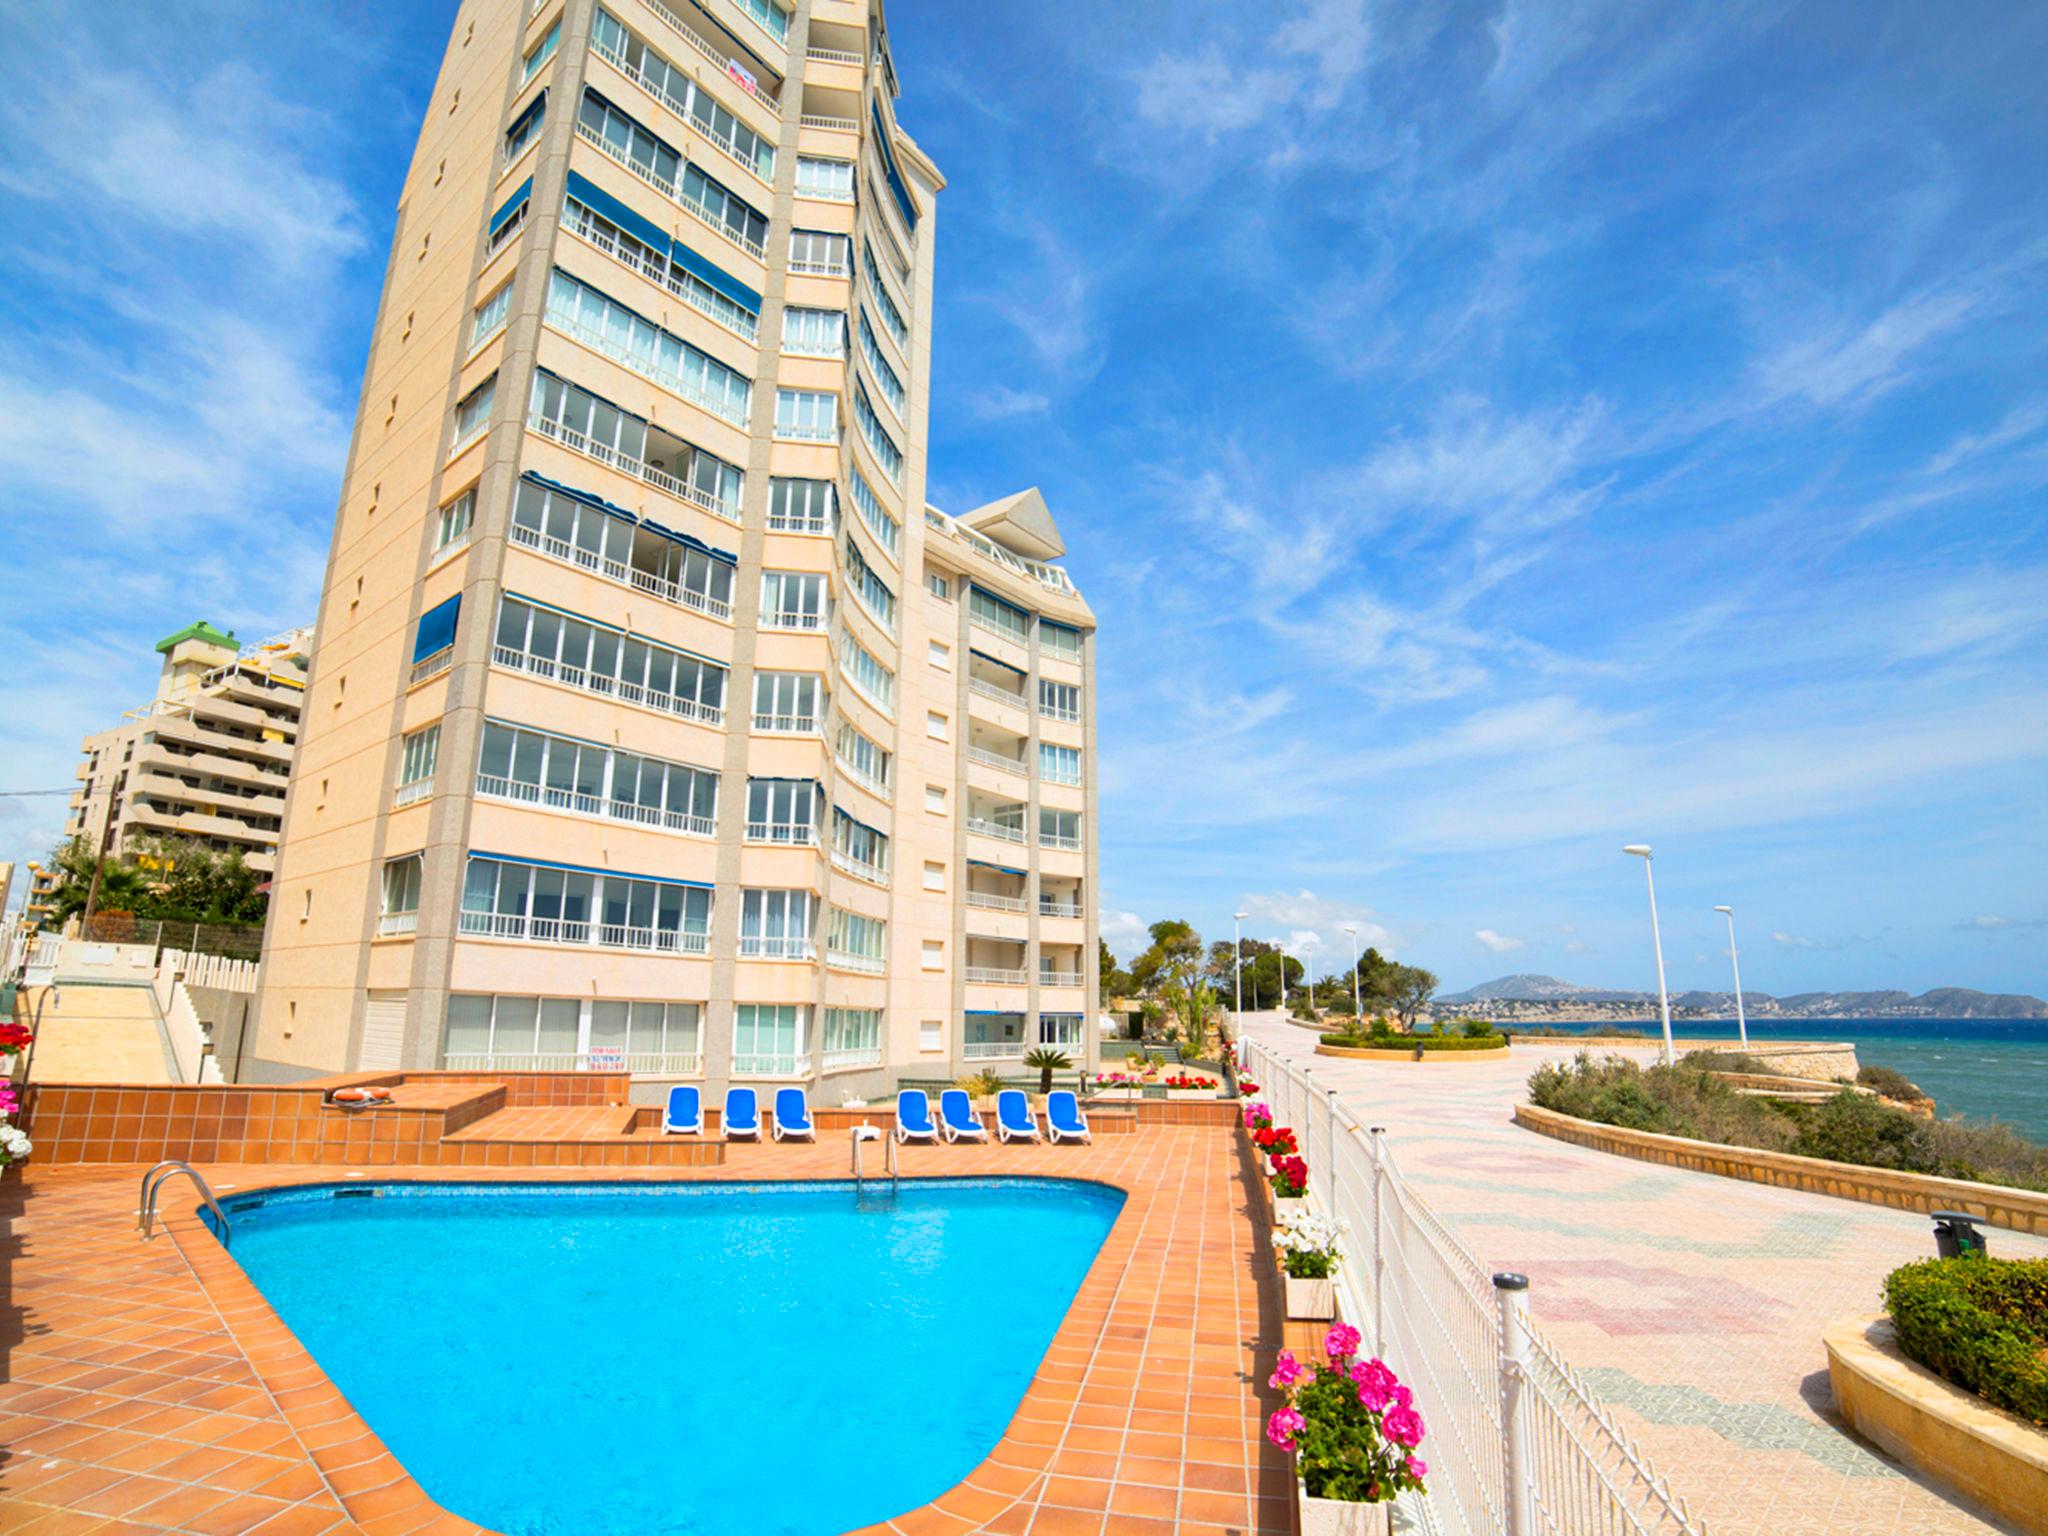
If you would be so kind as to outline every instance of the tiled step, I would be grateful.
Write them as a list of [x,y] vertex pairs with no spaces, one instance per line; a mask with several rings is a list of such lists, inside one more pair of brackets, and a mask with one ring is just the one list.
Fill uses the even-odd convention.
[[44,1009],[32,1067],[36,1081],[51,1083],[168,1084],[176,1081],[152,992],[142,986],[102,986],[67,981],[50,998]]
[[638,1112],[629,1104],[584,1106],[533,1106],[501,1108],[446,1136],[446,1141],[523,1142],[554,1142],[600,1140],[630,1135]]

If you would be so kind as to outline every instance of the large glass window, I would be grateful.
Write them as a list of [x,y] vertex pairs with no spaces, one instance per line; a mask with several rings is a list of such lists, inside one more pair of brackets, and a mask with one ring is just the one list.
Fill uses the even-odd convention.
[[884,506],[857,467],[850,467],[849,471],[852,497],[864,521],[891,557],[899,557],[900,523]]
[[776,437],[810,441],[834,442],[838,441],[837,396],[826,392],[779,389],[774,430]]
[[863,557],[850,532],[844,543],[849,585],[868,612],[893,636],[896,629],[896,599],[894,593]]
[[550,27],[538,44],[523,57],[521,82],[530,81],[554,54],[559,42],[561,23],[559,17]]
[[1048,654],[1070,659],[1079,659],[1082,647],[1082,634],[1080,630],[1048,620],[1040,620],[1039,637],[1041,649]]
[[842,764],[884,795],[889,791],[891,780],[892,754],[848,723],[841,723],[836,742],[836,755]]
[[685,165],[677,193],[678,199],[753,254],[763,254],[768,221],[767,217],[693,162]]
[[855,872],[877,879],[885,878],[888,870],[888,839],[886,835],[851,816],[839,807],[833,806],[833,846],[834,862],[842,867],[851,866]]
[[1047,782],[1068,785],[1079,785],[1082,781],[1081,758],[1079,750],[1041,742],[1040,747],[1040,777]]
[[1047,718],[1076,723],[1080,718],[1080,688],[1041,679],[1039,685],[1039,712]]
[[821,799],[819,787],[813,780],[767,778],[749,778],[747,834],[748,840],[807,845],[815,844]]
[[1040,841],[1044,846],[1078,852],[1082,848],[1080,812],[1062,811],[1041,807],[1039,815]]
[[783,311],[782,350],[786,353],[835,358],[845,357],[846,348],[846,318],[843,311],[790,306]]
[[772,479],[767,525],[770,530],[803,533],[831,533],[836,520],[836,487],[829,481],[776,477]]
[[863,268],[865,285],[883,319],[883,323],[898,345],[907,348],[908,330],[904,316],[879,276],[879,268],[871,246],[863,241]]
[[473,316],[471,339],[472,349],[479,346],[505,325],[514,283],[508,281],[476,307]]
[[799,154],[797,161],[796,191],[798,195],[830,200],[850,202],[854,200],[855,168],[853,162]]
[[657,326],[597,290],[557,269],[551,275],[547,306],[548,322],[629,368],[652,379],[737,426],[746,426],[751,381],[697,348]]
[[825,695],[822,677],[813,673],[767,671],[755,672],[755,705],[753,726],[756,731],[805,733],[816,731],[823,714]]
[[632,753],[529,728],[489,720],[484,728],[477,783],[477,793],[711,837],[716,831],[718,774],[713,770]]
[[823,574],[780,571],[763,571],[759,622],[763,628],[819,630],[826,622],[826,584]]
[[843,672],[870,700],[886,712],[893,711],[894,674],[861,645],[851,634],[842,630],[840,641],[840,658]]
[[864,385],[856,380],[854,394],[854,411],[864,439],[891,480],[900,483],[903,463],[901,450],[884,428],[870,404]]
[[866,916],[840,908],[834,908],[831,913],[828,947],[828,961],[848,968],[880,973],[886,968],[887,924],[885,920]]
[[870,1008],[828,1008],[825,1012],[822,1067],[826,1070],[879,1064],[881,1060],[881,1010]]
[[488,427],[495,390],[495,373],[485,380],[459,402],[456,413],[455,444],[459,447],[471,441]]
[[676,114],[689,117],[699,131],[765,179],[774,178],[774,146],[747,127],[694,82],[690,74],[647,45],[606,10],[600,9],[593,25],[593,42],[596,50],[658,97]]
[[476,503],[476,490],[473,486],[439,509],[437,514],[434,548],[437,552],[449,546],[467,533],[473,521]]
[[808,1069],[807,1034],[808,1009],[802,1005],[741,1004],[735,1006],[732,1073],[736,1076],[793,1076]]
[[570,194],[565,196],[565,222],[571,230],[650,278],[706,315],[752,341],[758,334],[758,315],[706,281],[694,271],[674,261],[668,253],[649,246]]
[[524,478],[515,501],[512,541],[720,619],[730,616],[734,564],[706,549]]
[[507,594],[502,600],[493,654],[495,663],[565,682],[574,687],[714,724],[722,721],[726,668],[717,663]]
[[969,595],[970,621],[1003,635],[1021,641],[1029,637],[1030,617],[1026,611],[978,587],[971,588]]
[[414,854],[385,862],[383,867],[379,932],[385,935],[411,933],[416,930],[423,870],[423,855]]
[[814,922],[816,898],[810,891],[790,889],[748,889],[743,892],[739,953],[744,957],[805,960],[815,958]]
[[700,1014],[699,1004],[599,1000],[589,1003],[589,1044],[592,1053],[623,1052],[625,1071],[651,1073],[695,1073],[701,1065]]
[[394,799],[394,807],[413,803],[429,795],[437,763],[440,728],[439,722],[408,734],[403,739],[397,789]]
[[809,275],[844,276],[850,271],[850,240],[846,235],[832,232],[792,229],[790,233],[790,271]]
[[[452,994],[447,1001],[442,1064],[447,1069],[575,1070],[584,1064],[578,1054],[583,1004],[578,999],[484,994]],[[670,1070],[696,1071],[695,1004],[666,1005],[675,1016],[663,1030],[663,1003],[592,1003],[592,1044],[598,1044],[598,1010],[646,1010],[653,1025],[654,1056],[663,1056],[664,1035],[688,1058],[688,1065],[672,1066]],[[661,1071],[660,1060],[626,1064],[629,1070]]]
[[875,382],[900,418],[903,414],[905,402],[905,387],[881,349],[867,311],[863,306],[860,317],[862,353],[872,372]]
[[675,194],[678,170],[684,162],[680,153],[597,93],[586,89],[579,113],[579,128],[608,148],[615,156],[667,192]]
[[545,121],[546,95],[544,90],[508,128],[505,137],[503,157],[505,164],[510,165],[536,140]]

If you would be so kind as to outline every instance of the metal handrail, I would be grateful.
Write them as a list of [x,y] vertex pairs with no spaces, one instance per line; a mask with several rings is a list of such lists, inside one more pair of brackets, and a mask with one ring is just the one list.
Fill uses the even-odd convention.
[[881,1131],[877,1126],[863,1122],[851,1127],[851,1156],[853,1177],[857,1193],[864,1187],[864,1173],[862,1147],[868,1141],[881,1139],[885,1147],[885,1171],[891,1185],[892,1194],[897,1191],[899,1180],[896,1138]]
[[175,1174],[182,1173],[192,1180],[215,1219],[223,1249],[230,1245],[231,1225],[213,1192],[202,1176],[187,1161],[167,1159],[152,1167],[142,1178],[139,1198],[138,1227],[145,1241],[151,1237],[158,1197],[164,1184]]

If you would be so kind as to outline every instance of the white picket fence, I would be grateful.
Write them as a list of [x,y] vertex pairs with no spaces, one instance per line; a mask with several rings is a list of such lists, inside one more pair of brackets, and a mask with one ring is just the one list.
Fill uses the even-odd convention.
[[205,953],[193,953],[168,948],[161,953],[159,968],[174,968],[186,985],[254,994],[260,966],[258,962]]
[[1706,1536],[1706,1527],[1655,1471],[1558,1352],[1530,1323],[1526,1279],[1491,1273],[1406,1184],[1381,1132],[1366,1126],[1307,1070],[1294,1069],[1256,1041],[1246,1040],[1242,1059],[1279,1123],[1294,1128],[1310,1172],[1310,1197],[1349,1228],[1336,1278],[1346,1319],[1355,1320],[1378,1354],[1411,1386],[1430,1431],[1426,1449],[1432,1523],[1451,1536]]

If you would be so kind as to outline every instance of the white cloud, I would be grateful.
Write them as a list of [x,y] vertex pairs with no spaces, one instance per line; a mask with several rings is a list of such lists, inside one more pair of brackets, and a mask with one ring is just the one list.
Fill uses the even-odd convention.
[[1128,961],[1144,951],[1150,943],[1148,925],[1137,913],[1104,907],[1099,910],[1099,936],[1120,960]]
[[1523,939],[1502,934],[1492,929],[1483,928],[1475,930],[1473,937],[1486,950],[1496,954],[1510,952],[1524,947],[1526,943]]
[[2036,929],[2048,927],[2048,919],[2022,919],[1996,914],[1977,914],[1956,924],[1959,929],[1984,932],[1996,932],[2020,929]]
[[2048,401],[2034,400],[2015,405],[1991,428],[1961,433],[1923,466],[1922,473],[1931,477],[1943,476],[1959,466],[2024,441],[2048,427]]
[[1585,954],[1591,952],[1591,946],[1583,940],[1567,940],[1562,947],[1566,953],[1577,955]]
[[1354,937],[1344,931],[1347,926],[1357,928],[1356,942],[1360,951],[1370,947],[1392,952],[1400,942],[1370,908],[1345,900],[1320,897],[1306,888],[1298,890],[1247,894],[1240,898],[1239,909],[1247,912],[1246,929],[1249,937],[1261,928],[1287,927],[1294,947],[1306,947],[1323,957],[1322,963],[1341,969],[1348,963]]
[[1900,385],[1907,377],[1907,361],[1913,353],[1956,328],[1980,302],[1976,293],[1935,290],[1898,302],[1867,323],[1844,320],[1825,324],[1807,336],[1778,347],[1756,364],[1762,406],[1798,397],[1821,407],[1859,406]]
[[1026,415],[1042,415],[1050,409],[1050,398],[1043,393],[1018,390],[1006,385],[997,384],[971,393],[966,402],[969,410],[979,419],[986,421],[998,421]]

